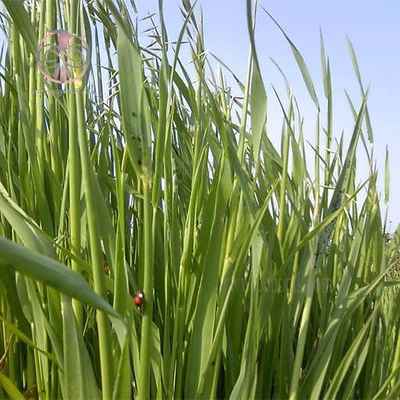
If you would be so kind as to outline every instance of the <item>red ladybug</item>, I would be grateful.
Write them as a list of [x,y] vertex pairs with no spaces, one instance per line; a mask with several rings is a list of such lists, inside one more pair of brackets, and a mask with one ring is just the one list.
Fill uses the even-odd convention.
[[142,291],[140,290],[138,291],[137,291],[133,299],[134,304],[139,308],[142,308],[144,304],[144,295]]

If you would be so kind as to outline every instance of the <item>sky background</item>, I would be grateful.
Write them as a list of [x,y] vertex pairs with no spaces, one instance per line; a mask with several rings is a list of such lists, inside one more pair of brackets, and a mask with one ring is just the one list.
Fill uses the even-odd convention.
[[[321,80],[319,29],[323,32],[327,52],[330,57],[334,90],[334,129],[336,137],[344,130],[346,138],[350,137],[353,126],[353,118],[344,94],[344,89],[348,90],[356,104],[360,105],[360,93],[353,71],[346,43],[346,35],[350,37],[356,50],[365,86],[370,85],[369,107],[375,138],[375,156],[382,186],[386,145],[389,149],[391,173],[391,196],[389,208],[390,231],[400,223],[400,187],[397,182],[400,171],[400,130],[399,119],[400,95],[400,0],[369,1],[353,0],[320,1],[315,0],[293,1],[271,0],[260,2],[279,22],[304,56],[318,91],[320,102],[324,102]],[[249,45],[246,17],[246,0],[199,0],[198,5],[203,9],[206,49],[214,53],[233,69],[243,81],[246,75]],[[277,61],[287,76],[300,105],[305,121],[305,137],[314,140],[315,108],[308,95],[300,74],[287,43],[271,20],[260,9],[258,16],[256,42],[264,79],[270,99],[270,106],[274,111],[272,84],[283,90],[282,79],[270,61],[270,57]],[[182,24],[182,16],[179,10],[180,2],[176,0],[164,0],[166,21],[171,40],[175,39]],[[136,0],[140,16],[144,16],[151,12],[157,12],[157,0]],[[276,120],[270,120],[272,128],[272,140],[278,145],[281,115],[277,114]],[[366,162],[360,160],[361,178],[367,175]]]

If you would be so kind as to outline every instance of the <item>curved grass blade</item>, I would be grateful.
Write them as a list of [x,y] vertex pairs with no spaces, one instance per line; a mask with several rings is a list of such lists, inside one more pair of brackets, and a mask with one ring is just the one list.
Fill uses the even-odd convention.
[[42,282],[57,289],[61,292],[82,302],[92,306],[118,318],[118,315],[109,304],[92,290],[82,276],[72,271],[64,265],[50,258],[37,253],[3,238],[0,238],[0,262],[15,269],[25,275]]

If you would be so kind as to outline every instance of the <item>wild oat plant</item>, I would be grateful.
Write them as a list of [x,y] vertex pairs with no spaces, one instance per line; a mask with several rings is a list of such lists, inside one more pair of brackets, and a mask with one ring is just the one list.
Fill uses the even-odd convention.
[[[188,0],[181,1],[182,26],[178,37],[169,38],[161,0],[158,13],[139,21],[133,0],[39,0],[35,1],[3,0],[0,96],[0,397],[15,399],[213,399],[392,399],[400,397],[400,347],[397,278],[393,270],[395,247],[386,245],[386,233],[373,154],[373,135],[368,109],[368,90],[363,84],[353,46],[348,44],[361,96],[347,96],[355,127],[338,137],[333,132],[334,115],[330,63],[321,37],[322,93],[318,93],[300,51],[273,18],[288,44],[315,109],[313,144],[306,142],[301,107],[289,85],[283,93],[265,87],[256,51],[255,18],[272,20],[266,11],[247,0],[247,13],[250,52],[247,77],[243,83],[223,62],[206,51],[199,8]],[[279,106],[282,122],[280,149],[273,145],[266,100]],[[361,181],[357,161],[364,156],[369,166],[367,180]],[[238,96],[232,98],[228,82],[234,82]]]

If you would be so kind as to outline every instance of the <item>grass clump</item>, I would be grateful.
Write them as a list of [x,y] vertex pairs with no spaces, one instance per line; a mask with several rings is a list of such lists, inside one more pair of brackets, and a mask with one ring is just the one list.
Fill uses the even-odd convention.
[[[213,74],[205,49],[201,23],[189,1],[182,1],[183,25],[176,42],[169,39],[160,1],[159,16],[142,20],[152,41],[145,46],[134,19],[134,2],[90,1],[39,1],[28,3],[3,0],[7,13],[1,16],[8,43],[1,56],[0,115],[0,315],[1,395],[17,399],[30,395],[38,399],[219,398],[325,398],[394,398],[399,396],[399,320],[393,308],[397,298],[396,281],[385,277],[392,269],[392,252],[385,247],[385,233],[372,154],[372,133],[366,97],[353,47],[349,46],[361,91],[361,102],[348,104],[354,115],[354,128],[347,138],[334,136],[330,63],[322,43],[323,96],[319,97],[302,55],[282,29],[315,107],[315,144],[308,148],[304,139],[302,110],[290,88],[286,94],[266,90],[256,52],[254,4],[247,2],[250,49],[248,75],[244,84],[234,76],[243,95],[239,100],[230,96],[225,76]],[[58,29],[85,39],[93,61],[87,82],[47,82],[35,64],[37,47],[45,33]],[[275,100],[282,111],[281,149],[275,148],[270,140],[267,103]],[[368,179],[359,184],[357,162],[360,151],[364,151],[370,166]],[[182,58],[183,47],[190,48],[194,73],[188,70]],[[137,308],[133,299],[138,290],[143,293],[143,305]],[[305,160],[310,150],[314,161],[312,168]],[[79,75],[77,58],[71,73]]]

